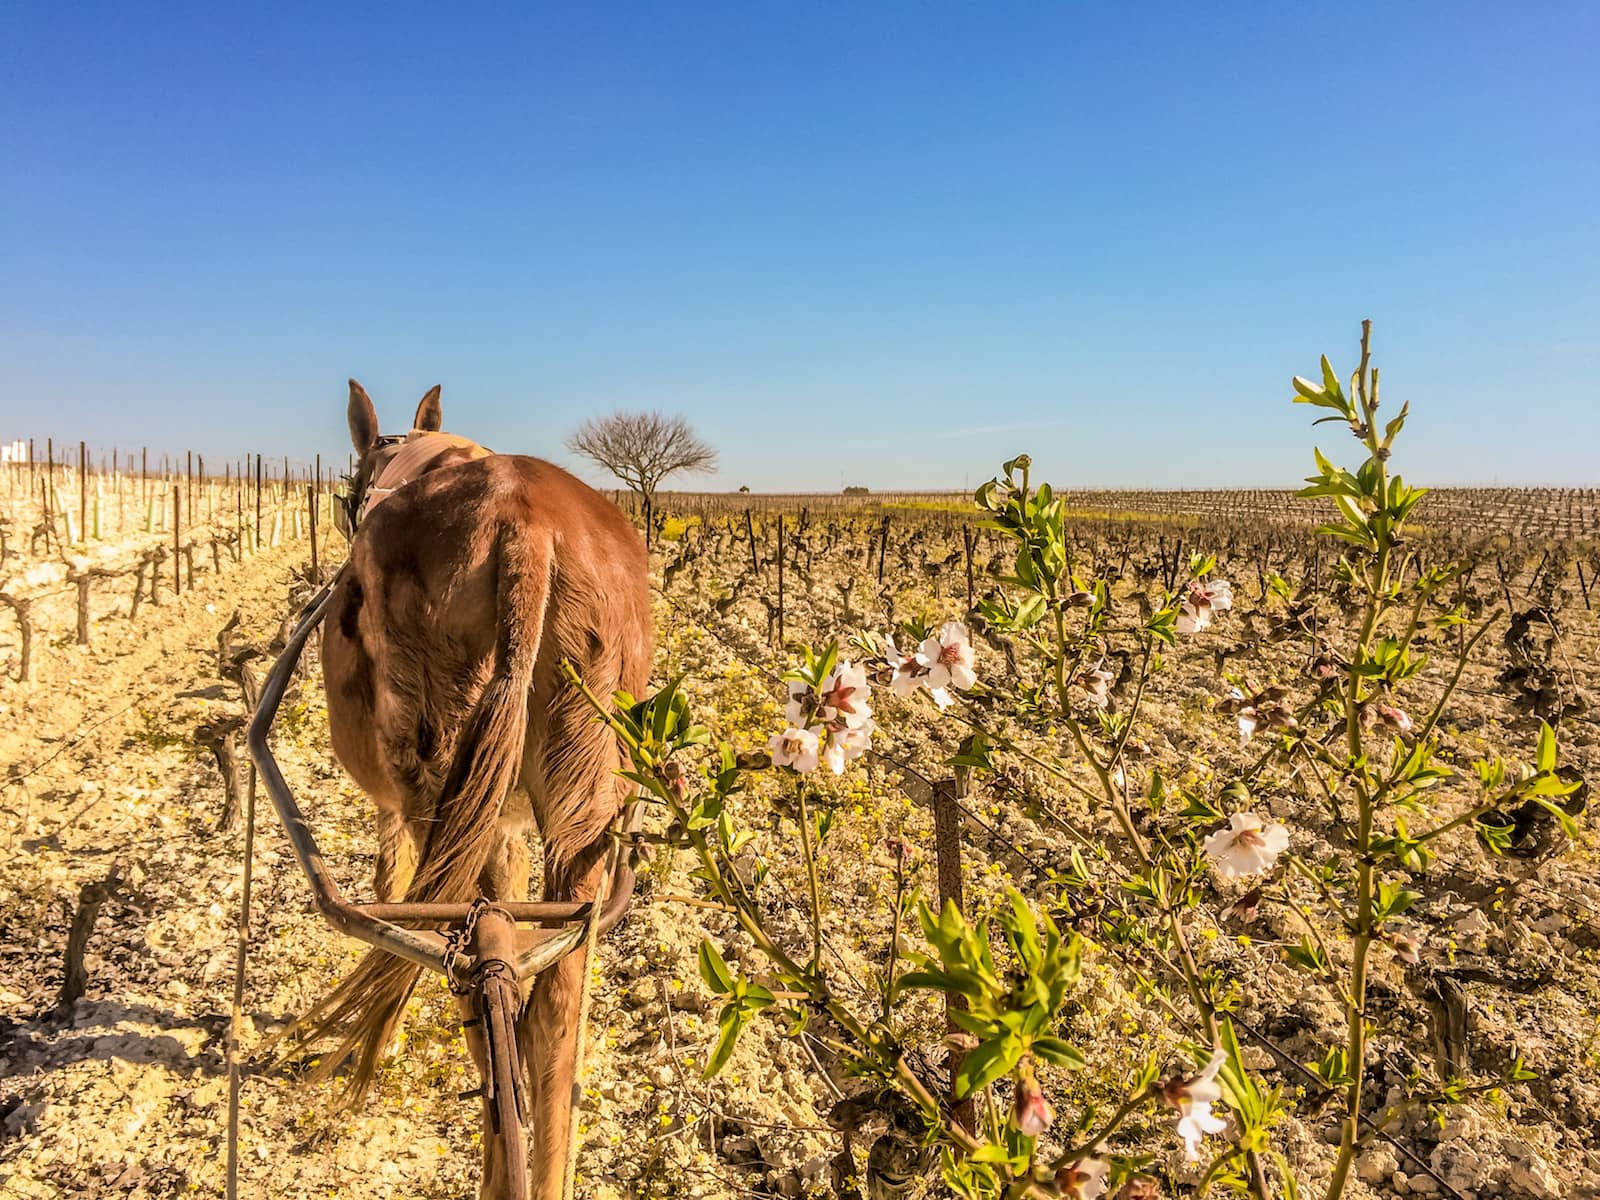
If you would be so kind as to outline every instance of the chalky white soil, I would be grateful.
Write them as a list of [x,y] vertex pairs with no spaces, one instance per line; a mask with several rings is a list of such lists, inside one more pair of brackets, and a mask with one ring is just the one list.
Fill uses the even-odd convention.
[[[97,619],[90,649],[53,630],[30,685],[0,681],[0,1197],[217,1195],[223,1189],[227,1102],[225,1059],[242,870],[243,832],[217,833],[221,778],[191,737],[200,722],[241,709],[237,688],[216,673],[215,634],[237,608],[237,643],[268,647],[297,599],[303,543],[257,556],[138,616]],[[579,1191],[580,1196],[837,1195],[849,1170],[829,1110],[858,1083],[819,1075],[820,1049],[757,1023],[718,1080],[700,1080],[717,1017],[694,971],[701,934],[727,935],[723,916],[671,900],[695,892],[682,861],[660,864],[596,963]],[[1541,862],[1490,862],[1460,839],[1419,921],[1432,952],[1481,967],[1483,982],[1468,982],[1471,1058],[1487,1070],[1520,1053],[1542,1078],[1516,1095],[1473,1103],[1440,1129],[1418,1115],[1397,1126],[1399,1136],[1464,1195],[1554,1198],[1600,1195],[1600,969],[1600,880],[1592,837]],[[356,961],[357,949],[322,925],[264,795],[257,820],[252,935],[247,977],[240,1194],[251,1197],[465,1197],[476,1193],[475,1105],[455,1096],[475,1083],[442,986],[423,986],[403,1043],[370,1102],[354,1115],[337,1110],[333,1095],[263,1069],[269,1037]],[[918,847],[919,882],[931,888],[929,819],[893,763],[873,760],[844,789],[823,865],[838,988],[870,1013],[892,882],[882,841],[901,834]],[[748,596],[717,614],[709,604],[741,570],[737,547],[680,579],[658,603],[659,668],[690,671],[719,736],[762,743],[777,713],[776,688],[751,662],[765,661],[763,610]],[[346,890],[366,895],[370,870],[369,807],[332,760],[316,665],[286,703],[275,746]],[[1325,997],[1283,971],[1274,942],[1287,928],[1252,930],[1253,945],[1221,938],[1205,952],[1231,961],[1244,982],[1244,1013],[1298,1059],[1314,1058],[1335,1016]],[[1103,1077],[1049,1080],[1063,1112],[1080,1100],[1113,1101],[1123,1044],[1158,1049],[1167,1038],[1156,1015],[1117,989],[1107,964],[1092,957],[1072,1032]],[[985,905],[1008,877],[1030,887],[1070,846],[1011,796],[982,789],[968,825],[969,896]],[[1200,653],[1163,676],[1150,704],[1158,753],[1204,774],[1233,762],[1229,723],[1206,712],[1218,690],[1209,656]],[[67,1013],[54,1013],[66,934],[79,889],[117,865],[126,883],[104,909],[90,945],[88,994]],[[857,573],[859,563],[820,563],[813,580],[790,582],[790,636],[836,631],[844,615],[833,579]],[[1280,1142],[1313,1191],[1331,1161],[1334,1115],[1305,1097]],[[782,900],[801,886],[782,826],[754,794],[741,814],[774,858],[772,923],[804,938]],[[1408,1054],[1377,1081],[1379,1096],[1431,1053],[1428,1030],[1397,966],[1378,972]],[[1363,1159],[1352,1194],[1432,1194],[1441,1186],[1379,1145]],[[1472,674],[1455,723],[1522,744],[1530,726],[1497,710],[1488,669]],[[956,734],[918,715],[884,747],[931,769],[952,750]],[[1156,1154],[1156,1166],[1187,1182],[1166,1117],[1152,1115],[1114,1148]],[[1595,778],[1600,744],[1592,724],[1568,738],[1573,757]],[[736,936],[731,948],[752,973],[761,965]],[[993,680],[1004,665],[984,649],[979,671]],[[1061,807],[1094,831],[1095,818],[1063,798]],[[852,1141],[859,1165],[875,1130]]]

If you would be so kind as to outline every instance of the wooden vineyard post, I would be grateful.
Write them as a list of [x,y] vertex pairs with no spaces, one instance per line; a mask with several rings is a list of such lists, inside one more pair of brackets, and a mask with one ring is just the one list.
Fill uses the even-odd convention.
[[[961,799],[965,798],[970,788],[970,767],[957,767],[954,779],[936,781],[934,785],[932,799],[935,833],[936,868],[940,911],[953,902],[958,912],[965,913],[961,857]],[[975,1109],[973,1096],[956,1102],[952,1093],[952,1116],[965,1130],[972,1131],[975,1127]],[[966,998],[956,993],[945,993],[946,1026],[950,1032],[957,1032],[959,1028],[950,1016],[952,1008],[966,1009]],[[952,1087],[965,1052],[953,1048],[948,1065]]]
[[890,517],[886,514],[883,521],[879,550],[879,558],[877,576],[878,584],[882,584],[884,575],[886,551],[890,527]]
[[314,487],[308,486],[309,530],[312,578],[314,586],[320,586],[320,576],[318,556],[317,503],[317,495]]
[[255,531],[254,540],[254,551],[259,554],[261,547],[262,523],[262,497],[263,469],[261,455],[257,454],[256,459]]
[[974,601],[973,550],[972,530],[970,525],[963,523],[963,535],[965,566],[966,594],[966,610],[969,615],[973,611]]
[[759,563],[751,513],[751,509],[747,506],[745,510],[745,518],[746,530],[749,543],[752,565],[752,575],[759,573]]
[[186,451],[186,486],[187,500],[186,504],[188,524],[192,526],[194,522],[194,459],[193,450]]
[[88,479],[86,446],[84,442],[80,441],[79,467],[80,481],[80,514],[79,531],[81,540],[87,545],[89,528],[88,520],[87,483]]
[[778,646],[780,650],[784,645],[784,559],[785,554],[784,541],[784,519],[781,512],[778,517],[777,532],[777,624]]
[[91,573],[86,571],[74,575],[73,579],[77,589],[77,623],[76,636],[78,645],[88,646],[90,641],[90,593]]
[[181,542],[180,527],[181,510],[180,503],[180,489],[175,483],[173,487],[172,500],[173,526],[174,594],[179,595],[182,591],[181,566],[181,553],[180,546]]

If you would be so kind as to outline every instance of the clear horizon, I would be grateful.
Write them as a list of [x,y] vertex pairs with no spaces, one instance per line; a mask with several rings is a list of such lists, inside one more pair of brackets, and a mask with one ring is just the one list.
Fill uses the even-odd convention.
[[397,4],[378,17],[292,5],[256,15],[197,7],[17,7],[0,19],[8,186],[0,196],[0,441],[51,436],[134,450],[344,461],[345,378],[364,382],[388,431],[403,430],[421,393],[441,382],[446,429],[579,468],[560,443],[586,417],[625,407],[682,413],[722,455],[719,474],[668,481],[678,491],[961,491],[1027,450],[1043,476],[1075,489],[1289,488],[1310,471],[1312,442],[1338,461],[1353,445],[1290,401],[1289,376],[1314,373],[1319,353],[1352,371],[1361,319],[1371,317],[1387,407],[1413,406],[1396,466],[1426,486],[1595,486],[1600,439],[1600,73],[1592,70],[1600,12],[1587,5],[1347,7],[1321,14],[1252,6],[1216,13],[1173,4],[1130,11],[903,5],[799,12],[710,3],[677,10],[524,8],[445,24],[435,8]]

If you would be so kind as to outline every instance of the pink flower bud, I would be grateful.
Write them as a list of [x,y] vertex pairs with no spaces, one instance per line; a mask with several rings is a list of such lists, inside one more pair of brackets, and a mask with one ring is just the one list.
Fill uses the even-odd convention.
[[1050,1128],[1054,1120],[1054,1111],[1029,1071],[1020,1079],[1015,1090],[1013,1117],[1017,1129],[1028,1137],[1037,1137]]
[[1396,732],[1403,734],[1411,732],[1413,726],[1411,719],[1405,712],[1391,705],[1384,704],[1377,707],[1377,717],[1386,727]]

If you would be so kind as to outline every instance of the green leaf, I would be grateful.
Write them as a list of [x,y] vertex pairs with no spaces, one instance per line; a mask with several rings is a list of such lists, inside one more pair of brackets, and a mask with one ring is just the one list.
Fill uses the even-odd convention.
[[949,974],[943,971],[925,970],[905,972],[898,980],[898,986],[907,990],[920,989],[947,992],[959,992],[963,990],[957,987]]
[[1290,961],[1300,968],[1319,974],[1326,973],[1329,968],[1327,960],[1320,948],[1306,935],[1302,935],[1300,944],[1285,947],[1285,952]]
[[1323,390],[1330,396],[1343,402],[1344,398],[1339,378],[1326,355],[1320,357],[1320,365],[1323,378]]
[[1557,746],[1554,731],[1547,722],[1541,721],[1536,753],[1536,766],[1540,772],[1551,772],[1556,768]]
[[1571,816],[1560,806],[1553,803],[1542,796],[1536,794],[1532,796],[1533,801],[1541,806],[1557,820],[1564,834],[1571,839],[1576,839],[1579,833],[1577,825]]
[[1030,1047],[1032,1053],[1049,1063],[1070,1070],[1082,1070],[1086,1065],[1086,1059],[1082,1053],[1065,1041],[1052,1037],[1040,1037],[1033,1040]]
[[762,985],[752,982],[745,986],[743,999],[747,1009],[757,1009],[770,1006],[776,1002],[776,998],[771,990]]
[[1045,614],[1047,601],[1043,594],[1034,594],[1020,604],[1010,624],[1016,629],[1024,630],[1038,624]]
[[1494,854],[1503,855],[1510,851],[1515,830],[1514,825],[1499,825],[1480,820],[1474,823],[1474,827],[1488,849]]
[[991,1142],[985,1144],[967,1156],[969,1162],[999,1165],[1009,1164],[1012,1159],[1012,1155],[1006,1147]]
[[707,1080],[719,1073],[729,1060],[745,1020],[745,1015],[738,1006],[730,1004],[722,1008],[719,1020],[719,1038],[708,1061],[702,1077]]
[[966,1055],[954,1076],[954,1098],[962,1099],[987,1086],[1014,1068],[1021,1059],[1024,1043],[1008,1031],[982,1043]]
[[733,978],[723,957],[709,939],[703,939],[700,945],[698,958],[699,972],[702,978],[713,992],[720,995],[727,994],[733,991]]

